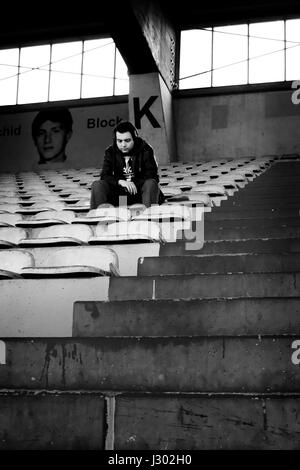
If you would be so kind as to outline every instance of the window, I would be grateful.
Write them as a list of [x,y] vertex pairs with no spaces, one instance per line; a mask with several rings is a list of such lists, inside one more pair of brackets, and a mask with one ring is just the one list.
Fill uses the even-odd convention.
[[247,36],[248,30],[247,25],[241,25],[237,26],[229,26],[217,28],[214,28],[213,53],[213,86],[228,85],[234,85],[247,83],[247,61],[245,61],[245,57],[247,57],[247,49],[248,45]]
[[11,49],[7,50],[0,50],[0,103],[3,105],[16,104],[17,96],[17,92],[18,76],[16,72],[18,68],[19,58],[19,49]]
[[274,82],[284,80],[284,21],[278,21],[274,22],[249,24],[249,83]]
[[[180,56],[180,66],[181,88],[190,88],[207,87],[211,86],[212,52],[211,54],[212,46],[212,30],[210,29],[197,30],[183,31],[181,35]],[[195,56],[195,45],[200,44],[199,50]]]
[[51,65],[49,95],[49,101],[54,101],[68,99],[75,99],[80,97],[81,75],[82,53],[82,41],[68,43],[56,44],[52,44]]
[[300,18],[295,20],[290,20],[286,21],[286,80],[290,80],[299,79],[300,75],[300,59],[299,61],[300,53]]
[[181,31],[179,89],[259,83],[272,82],[300,79],[300,19],[295,20],[284,20],[255,23],[191,30]]
[[39,102],[46,101],[48,96],[49,76],[50,50],[50,45],[43,46],[25,47],[21,49],[20,54],[19,68],[18,79],[19,77],[18,86],[17,103],[21,104],[31,102]]
[[113,80],[110,78],[114,76],[115,47],[114,43],[109,39],[102,39],[96,40],[85,41],[84,46],[83,76],[82,89],[82,96],[85,98],[99,96],[99,92],[103,96],[113,95]]
[[42,45],[10,49],[0,50],[0,106],[31,103],[98,97],[128,94],[129,90],[129,81],[126,66],[111,37],[98,39]]

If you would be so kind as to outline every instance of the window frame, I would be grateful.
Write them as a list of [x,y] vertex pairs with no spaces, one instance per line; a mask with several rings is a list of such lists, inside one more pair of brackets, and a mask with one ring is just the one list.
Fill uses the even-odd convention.
[[[118,50],[113,38],[107,34],[100,35],[90,35],[82,36],[77,38],[59,39],[44,41],[37,41],[30,43],[19,44],[1,48],[1,50],[18,49],[18,63],[16,68],[17,82],[15,94],[15,102],[10,104],[0,105],[0,113],[9,112],[12,107],[14,111],[15,109],[25,110],[40,109],[41,107],[70,106],[77,106],[93,104],[113,103],[124,102],[128,96],[128,94],[115,94],[116,86],[116,80],[120,80],[116,75],[117,71],[115,65],[114,67],[112,81],[112,95],[107,95],[95,97],[83,98],[82,95],[83,70],[84,50],[84,43],[85,41],[101,39],[111,39],[111,41],[114,45],[113,60],[114,64],[116,63],[116,58]],[[79,98],[55,100],[50,100],[50,93],[49,95],[52,63],[52,49],[53,45],[71,43],[73,42],[81,42],[81,60],[80,83],[80,93]],[[17,102],[19,91],[19,78],[22,72],[20,69],[20,60],[22,48],[38,46],[43,46],[48,44],[50,47],[50,58],[48,66],[49,68],[49,74],[47,100],[37,102],[19,103]],[[41,65],[45,68],[45,63]]]
[[[297,76],[292,80],[287,80],[287,42],[287,21],[292,20],[300,20],[300,16],[284,17],[268,19],[268,18],[257,20],[220,24],[208,24],[183,28],[179,31],[178,38],[179,49],[180,51],[181,34],[182,32],[196,29],[212,29],[212,64],[213,62],[213,49],[214,35],[215,33],[214,28],[219,27],[247,25],[247,56],[245,60],[247,63],[247,84],[223,85],[213,86],[213,68],[209,71],[211,75],[211,87],[185,88],[180,88],[180,82],[182,79],[179,74],[180,70],[180,55],[179,55],[177,71],[177,86],[174,92],[174,96],[180,97],[181,96],[201,96],[225,94],[243,93],[269,91],[276,91],[288,89],[291,89],[293,81],[297,80]],[[283,25],[284,35],[282,39],[284,60],[283,66],[284,81],[265,82],[249,83],[251,58],[249,57],[250,31],[250,25],[253,24],[270,22],[275,22],[278,21],[283,21]]]

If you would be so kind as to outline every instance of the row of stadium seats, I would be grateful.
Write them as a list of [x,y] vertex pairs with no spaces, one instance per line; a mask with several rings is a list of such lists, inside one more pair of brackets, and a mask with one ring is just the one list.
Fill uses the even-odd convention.
[[164,240],[162,235],[160,226],[157,222],[149,221],[137,220],[133,221],[113,222],[109,224],[97,224],[94,228],[86,224],[57,224],[46,227],[35,228],[30,231],[19,227],[0,227],[0,248],[8,248],[17,246],[22,248],[32,246],[51,246],[74,245],[100,244],[117,242],[160,242]]
[[[36,173],[32,172],[23,172],[16,175],[7,173],[0,176],[0,211],[32,213],[41,207],[56,210],[72,209],[86,211],[89,207],[90,189],[92,182],[98,179],[100,171],[96,168],[83,168],[79,170],[50,170]],[[253,157],[232,161],[228,160],[219,160],[203,163],[182,164],[178,163],[159,167],[160,186],[167,199],[184,195],[185,200],[199,200],[208,206],[210,202],[206,196],[232,195],[238,189],[267,169],[276,158],[275,156],[257,158]]]
[[45,210],[34,214],[26,218],[19,213],[0,213],[0,227],[6,227],[13,226],[26,228],[41,227],[59,224],[74,224],[83,223],[87,224],[104,223],[109,223],[121,221],[140,220],[168,220],[172,219],[181,220],[191,220],[192,214],[190,208],[177,204],[171,204],[158,206],[153,206],[147,208],[142,204],[135,204],[131,206],[112,207],[111,206],[94,209],[85,214],[80,215],[70,210]]
[[96,247],[82,246],[75,249],[71,247],[66,247],[55,250],[49,250],[46,256],[38,257],[38,265],[33,254],[26,250],[15,250],[15,249],[0,251],[0,279],[31,278],[70,277],[87,276],[91,277],[96,276],[119,276],[119,262],[118,257],[114,250],[107,247]]

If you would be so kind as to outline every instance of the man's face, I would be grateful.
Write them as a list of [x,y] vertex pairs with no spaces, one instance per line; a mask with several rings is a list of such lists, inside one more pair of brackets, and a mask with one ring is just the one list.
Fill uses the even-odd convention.
[[134,141],[130,132],[128,132],[122,133],[116,132],[116,141],[118,149],[123,153],[127,153],[131,151],[134,146]]
[[40,128],[36,137],[36,144],[39,154],[46,160],[50,160],[48,159],[59,161],[64,155],[65,147],[71,135],[71,132],[67,132],[62,126],[60,122],[53,122],[48,120],[43,123]]

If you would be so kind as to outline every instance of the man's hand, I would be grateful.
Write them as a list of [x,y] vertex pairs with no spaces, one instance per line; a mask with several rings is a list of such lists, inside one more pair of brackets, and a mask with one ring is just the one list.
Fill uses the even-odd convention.
[[132,182],[123,180],[119,180],[118,183],[121,187],[125,188],[129,193],[130,194],[135,195],[137,193],[137,189],[135,184]]

